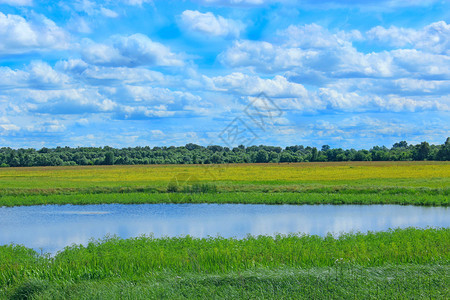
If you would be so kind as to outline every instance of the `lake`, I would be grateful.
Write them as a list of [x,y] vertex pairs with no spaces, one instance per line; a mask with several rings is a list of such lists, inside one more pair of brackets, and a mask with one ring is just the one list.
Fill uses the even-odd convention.
[[268,235],[296,233],[313,234],[323,236],[329,233],[336,235],[349,232],[383,231],[391,228],[420,227],[450,227],[450,208],[389,205],[265,205],[227,204],[154,204],[132,205],[109,204],[107,205],[89,205],[81,206],[67,205],[59,206],[55,205],[39,206],[0,207],[0,245],[12,243],[21,244],[39,251],[54,253],[71,244],[85,244],[92,238],[101,238],[109,234],[126,238],[152,234],[156,237],[190,235],[196,237],[216,236],[241,238],[247,235]]

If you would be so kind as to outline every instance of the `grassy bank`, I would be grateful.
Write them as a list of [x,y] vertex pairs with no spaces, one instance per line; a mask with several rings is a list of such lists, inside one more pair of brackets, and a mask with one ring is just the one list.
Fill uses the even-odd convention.
[[42,256],[22,246],[0,246],[0,297],[6,298],[28,294],[33,294],[36,299],[61,298],[136,298],[181,298],[185,297],[198,298],[215,296],[219,298],[296,298],[316,295],[323,298],[348,296],[376,298],[400,297],[405,298],[418,297],[444,298],[449,297],[450,229],[410,229],[364,234],[347,234],[338,238],[311,236],[248,237],[242,240],[218,238],[197,239],[188,237],[158,239],[147,237],[128,239],[110,238],[92,242],[86,246],[72,246],[52,257]]
[[244,203],[293,204],[400,204],[423,205],[448,205],[450,196],[450,162],[346,162],[342,163],[253,164],[220,165],[91,166],[85,167],[45,167],[0,169],[0,205],[6,206],[19,205],[50,204],[145,203],[183,203],[187,202],[200,203]]
[[359,204],[363,205],[382,204],[414,205],[423,206],[450,206],[450,198],[448,194],[420,193],[413,194],[405,193],[394,194],[384,193],[359,193],[337,192],[332,193],[326,192],[277,192],[273,193],[259,192],[197,193],[153,193],[131,192],[129,193],[63,194],[40,195],[6,196],[0,197],[0,206],[39,205],[57,205],[70,204],[77,205],[100,204],[110,204],[114,203],[125,204],[145,204],[168,203],[208,203],[231,204],[245,203],[246,204],[299,204]]

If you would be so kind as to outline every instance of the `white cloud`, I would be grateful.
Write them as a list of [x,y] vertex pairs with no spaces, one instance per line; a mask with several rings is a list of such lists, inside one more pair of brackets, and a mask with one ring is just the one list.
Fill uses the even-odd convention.
[[196,96],[189,92],[173,91],[166,88],[143,86],[135,86],[127,85],[124,90],[129,98],[130,98],[137,102],[154,103],[172,104],[178,101],[184,100],[194,102],[202,100],[199,96]]
[[70,59],[66,61],[58,61],[55,66],[55,69],[62,70],[60,71],[71,73],[76,73],[78,74],[83,72],[90,66],[82,60],[80,59]]
[[123,0],[123,2],[129,5],[136,6],[141,6],[145,3],[153,3],[153,0]]
[[31,19],[27,20],[20,16],[10,14],[6,15],[0,12],[0,54],[12,54],[25,53],[31,51],[51,50],[52,49],[57,50],[66,49],[69,44],[69,39],[67,33],[52,21],[41,15],[33,15]]
[[272,97],[308,97],[308,93],[302,84],[289,82],[285,77],[277,75],[272,79],[263,79],[257,76],[250,76],[239,72],[235,72],[226,76],[221,76],[213,77],[212,80],[217,90],[222,91],[230,92],[234,91],[244,95],[257,95],[263,92]]
[[130,36],[123,36],[117,37],[109,44],[99,44],[85,39],[85,44],[82,51],[83,58],[86,62],[97,65],[112,66],[121,66],[134,67],[144,65],[169,66],[183,66],[184,62],[182,61],[181,56],[171,52],[169,48],[160,43],[154,41],[142,34],[135,34]]
[[100,10],[101,14],[106,17],[112,18],[116,18],[120,15],[118,13],[110,9],[103,7],[101,7]]
[[219,55],[219,60],[226,65],[233,67],[249,67],[257,71],[262,72],[270,73],[282,71],[290,71],[294,68],[302,68],[305,72],[305,68],[309,68],[327,72],[334,70],[353,69],[348,67],[356,60],[362,60],[362,54],[359,54],[352,45],[351,40],[360,39],[361,35],[358,31],[331,33],[321,26],[314,24],[300,26],[290,26],[285,30],[277,32],[280,38],[277,43],[272,43],[264,41],[237,41],[225,51]]
[[392,58],[395,65],[402,69],[407,74],[402,74],[406,77],[421,78],[450,79],[450,56],[427,53],[413,49],[398,49],[390,52],[389,54]]
[[33,61],[23,70],[13,70],[7,67],[0,67],[0,76],[2,79],[0,83],[0,87],[8,89],[31,87],[37,89],[44,89],[62,87],[70,80],[68,76],[53,69],[51,66],[44,62],[40,61]]
[[85,18],[78,16],[73,16],[68,22],[67,27],[71,32],[84,33],[92,33],[91,25],[89,23]]
[[119,50],[109,45],[95,43],[88,41],[82,50],[83,59],[87,62],[91,64],[100,65],[109,65],[114,66],[125,65],[128,63],[127,59],[120,54]]
[[156,84],[163,85],[170,84],[170,76],[167,76],[159,72],[141,68],[113,67],[106,67],[90,66],[83,70],[81,65],[78,70],[81,80],[89,84],[97,86],[108,86],[113,87],[122,84]]
[[277,32],[282,39],[275,39],[277,43],[272,42],[243,40],[234,42],[228,49],[219,55],[219,61],[228,67],[248,69],[253,72],[270,73],[287,72],[286,76],[297,82],[307,82],[319,85],[333,80],[347,78],[409,78],[450,79],[450,57],[446,54],[449,50],[448,39],[444,33],[448,25],[438,22],[426,27],[426,32],[433,31],[439,31],[439,36],[428,35],[433,38],[420,40],[412,37],[403,37],[409,41],[414,39],[418,49],[397,49],[389,51],[374,52],[366,54],[358,51],[352,44],[352,40],[361,40],[362,36],[358,31],[332,33],[320,26],[314,24],[301,26],[290,26],[285,30]]
[[59,87],[63,85],[69,81],[69,77],[66,75],[56,71],[49,65],[47,63],[40,61],[35,61],[30,64],[26,70],[28,71],[28,80],[31,86],[40,88],[51,87],[59,86]]
[[450,55],[450,24],[448,24],[444,21],[439,21],[426,26],[422,29],[418,30],[407,28],[400,28],[393,26],[386,28],[379,26],[373,28],[367,32],[368,39],[377,42],[388,44],[394,47],[404,47],[406,46],[424,50],[424,51],[432,53]]
[[20,127],[15,124],[14,124],[6,117],[0,117],[0,135],[7,135],[11,132],[19,131],[20,129]]
[[249,67],[257,71],[271,73],[285,70],[289,70],[294,67],[302,67],[305,60],[311,60],[318,56],[318,52],[294,48],[277,46],[265,41],[252,41],[245,40],[241,41],[235,41],[231,47],[219,55],[219,60],[224,64],[234,68]]
[[161,139],[165,137],[166,135],[160,130],[151,130],[150,133],[151,131],[152,138],[159,139]]
[[51,133],[60,132],[64,132],[66,128],[66,126],[59,120],[48,120],[50,121],[39,122],[41,123],[31,125],[26,127],[26,131],[27,130],[31,132],[47,132]]
[[105,7],[98,3],[87,0],[78,0],[73,3],[73,6],[75,10],[79,12],[83,12],[90,16],[101,15],[110,18],[114,18],[118,17],[118,13],[110,9]]
[[187,10],[182,13],[181,18],[183,25],[187,27],[188,30],[212,36],[233,37],[238,37],[240,33],[244,26],[241,22],[230,19],[223,18],[222,16],[215,16],[212,12],[202,13],[198,11]]
[[271,3],[278,2],[282,2],[282,0],[230,0],[198,0],[201,4],[208,5],[229,6],[258,6]]
[[33,4],[33,0],[0,0],[0,4],[7,4],[13,6],[32,6]]
[[320,49],[334,47],[332,48],[350,46],[350,40],[359,40],[363,38],[359,31],[355,30],[348,32],[344,32],[342,31],[335,34],[330,33],[328,30],[319,25],[313,23],[300,26],[291,25],[286,29],[278,32],[278,34],[286,39],[284,44],[293,47],[297,47],[305,49]]
[[[312,8],[326,9],[347,8],[357,8],[361,10],[372,11],[391,11],[394,9],[405,7],[424,7],[432,5],[441,1],[442,0],[366,0],[362,1],[348,0],[323,0],[319,1],[313,0],[303,0],[300,5],[301,7]],[[296,2],[291,2],[296,4]]]

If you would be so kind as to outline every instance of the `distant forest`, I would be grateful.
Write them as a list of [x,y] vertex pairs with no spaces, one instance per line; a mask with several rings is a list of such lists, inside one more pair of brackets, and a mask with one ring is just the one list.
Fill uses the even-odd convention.
[[231,148],[214,145],[205,147],[191,143],[181,147],[133,147],[118,149],[110,147],[63,147],[35,149],[13,149],[5,147],[0,148],[0,167],[56,166],[93,165],[115,165],[154,164],[212,164],[235,163],[275,163],[298,162],[357,161],[420,161],[427,160],[450,161],[450,138],[448,138],[443,145],[431,145],[425,142],[415,145],[409,144],[405,141],[397,142],[390,148],[383,146],[376,146],[368,150],[362,150],[334,148],[324,144],[319,150],[315,147],[305,147],[301,145],[289,146],[284,148],[273,146],[240,146]]

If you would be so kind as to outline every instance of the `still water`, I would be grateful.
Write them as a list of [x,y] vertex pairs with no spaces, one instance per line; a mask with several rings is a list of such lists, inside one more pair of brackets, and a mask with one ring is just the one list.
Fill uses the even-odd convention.
[[322,236],[331,233],[335,235],[347,232],[383,231],[390,228],[421,227],[450,227],[450,208],[440,207],[426,207],[387,205],[299,205],[252,205],[230,204],[158,204],[128,205],[110,204],[108,205],[97,205],[75,206],[71,205],[57,206],[0,207],[0,245],[12,243],[22,244],[40,251],[54,253],[71,244],[85,244],[92,238],[101,238],[109,234],[126,238],[152,234],[156,237],[189,235],[197,237],[217,236],[242,238],[248,235],[267,235],[295,233],[313,234]]

